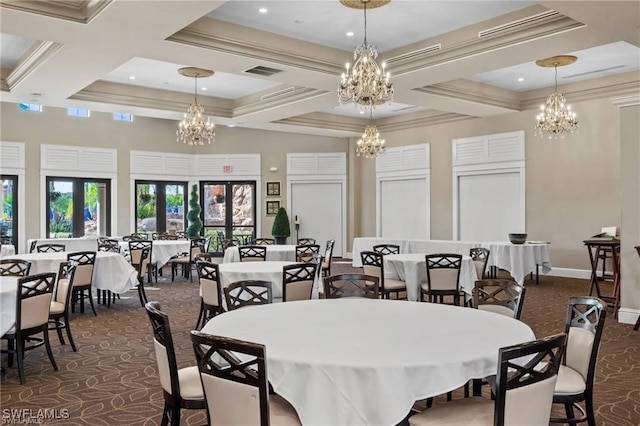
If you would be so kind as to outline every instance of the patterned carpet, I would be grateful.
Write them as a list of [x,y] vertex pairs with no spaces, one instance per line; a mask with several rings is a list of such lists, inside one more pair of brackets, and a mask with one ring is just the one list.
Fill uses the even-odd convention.
[[[99,306],[97,318],[88,313],[73,315],[71,324],[78,351],[74,354],[69,345],[61,346],[56,335],[52,334],[53,351],[60,370],[54,373],[43,348],[28,353],[26,357],[26,384],[20,386],[16,368],[6,368],[6,358],[1,358],[5,371],[1,381],[0,404],[3,424],[11,423],[9,416],[32,416],[48,417],[39,424],[64,425],[155,425],[160,423],[163,402],[152,345],[151,331],[149,321],[134,292],[130,292],[110,308]],[[595,396],[596,417],[600,426],[640,426],[640,332],[632,332],[632,325],[620,325],[609,315],[604,332],[598,362]],[[522,320],[531,326],[538,337],[563,332],[568,296],[587,294],[589,284],[583,280],[540,277],[540,285],[528,284]],[[184,282],[170,283],[165,279],[148,292],[149,299],[159,301],[163,309],[169,314],[180,368],[194,364],[194,357],[188,335],[195,322],[199,304],[197,283]],[[203,424],[207,421],[203,411],[183,410],[183,425]],[[336,264],[333,273],[351,271],[349,264]],[[443,397],[437,397],[435,403],[445,403]],[[460,397],[457,391],[453,397]]]

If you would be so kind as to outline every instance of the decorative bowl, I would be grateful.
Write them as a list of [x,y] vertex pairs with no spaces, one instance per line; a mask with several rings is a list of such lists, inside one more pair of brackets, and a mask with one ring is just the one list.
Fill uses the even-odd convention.
[[512,233],[508,234],[510,242],[514,244],[524,244],[527,238],[527,234],[525,233]]

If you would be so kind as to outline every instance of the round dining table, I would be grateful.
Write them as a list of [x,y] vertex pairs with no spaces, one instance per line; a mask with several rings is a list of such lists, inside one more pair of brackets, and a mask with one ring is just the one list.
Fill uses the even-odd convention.
[[226,287],[231,283],[244,280],[259,280],[272,282],[273,299],[282,300],[283,274],[283,266],[289,265],[295,262],[287,261],[252,261],[250,262],[236,262],[219,264],[219,271],[221,286]]
[[526,324],[506,316],[469,308],[429,303],[413,303],[391,300],[361,299],[319,299],[254,306],[235,310],[213,318],[203,328],[203,332],[264,344],[266,349],[268,379],[275,392],[290,402],[304,425],[396,425],[408,414],[415,401],[445,393],[464,385],[468,380],[496,374],[499,348],[532,340],[536,337]]

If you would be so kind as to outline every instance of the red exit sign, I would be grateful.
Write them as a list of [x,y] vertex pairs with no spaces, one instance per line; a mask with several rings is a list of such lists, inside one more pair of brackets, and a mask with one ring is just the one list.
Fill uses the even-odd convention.
[[232,171],[232,167],[229,165],[224,165],[223,168],[223,173],[230,173]]

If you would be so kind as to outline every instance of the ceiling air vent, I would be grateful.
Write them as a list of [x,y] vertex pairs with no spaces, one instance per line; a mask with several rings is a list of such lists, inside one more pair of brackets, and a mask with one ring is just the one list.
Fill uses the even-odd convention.
[[549,10],[544,12],[511,22],[495,27],[484,30],[478,32],[478,37],[481,38],[490,36],[498,34],[504,32],[515,30],[521,27],[524,27],[551,17],[557,16],[561,15],[557,11],[553,10]]
[[282,70],[272,68],[263,66],[258,66],[246,70],[243,72],[247,73],[270,77],[271,76],[278,73],[282,72]]
[[279,97],[294,92],[295,88],[293,86],[288,88],[269,93],[261,96],[261,101],[262,101]]
[[388,65],[408,60],[413,60],[427,54],[441,50],[441,44],[438,44],[430,46],[424,48],[413,51],[400,55],[390,58],[385,61]]

